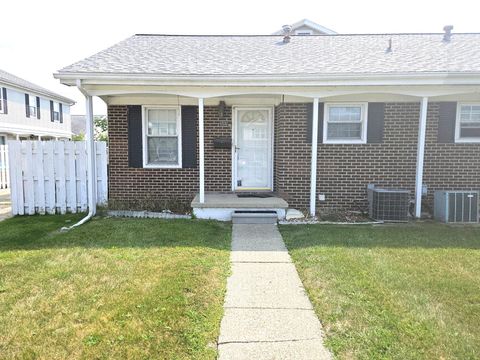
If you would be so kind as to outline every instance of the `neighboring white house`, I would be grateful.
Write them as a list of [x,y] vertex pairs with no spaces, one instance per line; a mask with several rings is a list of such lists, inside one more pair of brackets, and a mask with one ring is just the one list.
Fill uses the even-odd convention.
[[[291,35],[333,35],[337,33],[332,30],[307,19],[303,19],[293,24],[289,25],[291,28]],[[285,30],[281,29],[272,34],[274,35],[283,35]]]
[[8,139],[68,139],[72,137],[71,129],[70,106],[74,104],[74,101],[2,70],[0,70],[0,145],[5,144]]

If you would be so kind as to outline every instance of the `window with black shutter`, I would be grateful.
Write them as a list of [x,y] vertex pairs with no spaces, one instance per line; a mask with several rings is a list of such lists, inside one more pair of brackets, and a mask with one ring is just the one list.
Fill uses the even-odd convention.
[[0,88],[0,113],[3,114],[7,114],[8,112],[7,93],[7,89],[5,88]]
[[57,102],[55,102],[51,101],[51,121],[60,121],[60,104]]

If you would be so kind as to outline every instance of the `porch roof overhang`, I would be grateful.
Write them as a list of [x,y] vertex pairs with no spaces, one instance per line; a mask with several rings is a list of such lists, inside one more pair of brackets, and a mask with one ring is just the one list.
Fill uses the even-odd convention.
[[[237,77],[216,75],[212,76],[169,76],[145,74],[112,74],[58,73],[54,76],[66,85],[76,85],[87,97],[98,96],[105,100],[109,98],[148,95],[174,95],[198,99],[199,117],[199,203],[205,203],[204,166],[204,110],[205,99],[231,96],[252,95],[279,95],[305,98],[314,103],[315,110],[320,99],[341,96],[372,94],[386,94],[407,96],[417,101],[421,99],[421,115],[419,121],[419,131],[415,193],[416,201],[416,216],[420,218],[421,212],[422,180],[427,106],[430,99],[452,96],[460,98],[464,95],[472,96],[476,99],[480,98],[480,73],[464,73],[453,73],[357,74],[320,75],[276,76],[250,76],[244,75]],[[316,203],[317,143],[318,111],[314,110],[312,131],[310,210],[311,215],[315,216]]]
[[213,76],[191,75],[131,74],[119,73],[115,74],[89,73],[64,73],[60,72],[53,75],[63,83],[69,86],[77,85],[79,80],[84,88],[91,96],[109,96],[133,94],[165,94],[199,98],[207,98],[223,96],[260,94],[287,95],[311,98],[336,96],[352,94],[379,93],[396,94],[417,97],[430,96],[442,96],[469,93],[480,93],[480,73],[406,73],[384,74],[341,74],[315,75],[309,74],[266,76],[257,75],[227,76],[217,75]]

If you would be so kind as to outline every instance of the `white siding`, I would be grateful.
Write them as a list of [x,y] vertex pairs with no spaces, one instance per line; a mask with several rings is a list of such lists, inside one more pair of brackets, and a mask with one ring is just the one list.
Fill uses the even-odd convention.
[[[50,110],[50,99],[36,94],[33,92],[27,92],[32,95],[40,97],[40,112],[41,118],[33,117],[27,118],[25,106],[25,92],[4,85],[0,83],[0,87],[7,87],[8,114],[0,113],[0,134],[10,134],[9,138],[15,138],[16,133],[22,136],[28,136],[32,135],[46,137],[71,138],[71,132],[70,105],[63,103],[63,124],[58,121],[51,123]],[[29,105],[36,106],[36,102]]]

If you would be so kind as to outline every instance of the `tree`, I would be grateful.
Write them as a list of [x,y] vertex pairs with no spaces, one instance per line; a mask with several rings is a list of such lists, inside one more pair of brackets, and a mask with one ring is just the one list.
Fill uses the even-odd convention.
[[105,116],[95,116],[94,119],[94,137],[96,141],[108,141],[108,124],[107,117]]
[[[107,117],[105,116],[100,116],[96,115],[98,116],[94,116],[94,140],[97,141],[104,141],[108,142],[108,124]],[[80,133],[72,136],[72,140],[75,141],[83,141],[87,138],[86,137],[85,133]]]
[[85,135],[84,133],[80,133],[80,134],[73,135],[72,137],[72,141],[84,141],[85,139]]

